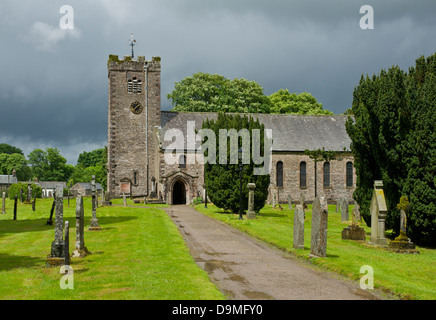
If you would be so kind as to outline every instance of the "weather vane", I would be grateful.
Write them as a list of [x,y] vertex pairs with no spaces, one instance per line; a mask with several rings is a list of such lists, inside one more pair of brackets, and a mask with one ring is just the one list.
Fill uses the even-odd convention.
[[132,49],[131,54],[133,60],[134,57],[134,47],[136,44],[136,40],[134,40],[133,35],[133,34],[132,32],[130,38],[130,42],[129,46],[130,45]]

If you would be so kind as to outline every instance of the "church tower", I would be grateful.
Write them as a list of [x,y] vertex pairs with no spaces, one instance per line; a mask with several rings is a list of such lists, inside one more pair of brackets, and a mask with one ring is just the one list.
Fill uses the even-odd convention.
[[108,192],[112,198],[121,196],[124,192],[127,196],[140,197],[155,197],[152,193],[156,190],[155,181],[158,181],[158,145],[156,137],[154,136],[155,128],[161,124],[161,58],[153,57],[151,61],[146,61],[144,57],[139,56],[136,61],[127,55],[122,61],[115,55],[110,55],[108,62],[108,77],[109,81],[108,104],[108,145],[107,184]]

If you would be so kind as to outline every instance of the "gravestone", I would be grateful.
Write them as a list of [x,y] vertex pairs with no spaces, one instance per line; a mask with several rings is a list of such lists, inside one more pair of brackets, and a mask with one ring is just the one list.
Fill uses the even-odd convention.
[[339,213],[340,201],[340,199],[337,199],[336,204],[335,212],[338,213]]
[[107,193],[105,193],[105,195],[103,205],[106,206],[111,206],[112,204],[112,202],[110,200],[110,196],[109,192]]
[[25,203],[30,204],[32,199],[32,191],[31,186],[32,185],[28,184],[27,189],[27,197],[25,201]]
[[380,180],[376,180],[374,183],[374,188],[371,203],[370,209],[371,219],[371,243],[379,245],[383,245],[387,243],[385,236],[385,220],[387,213],[387,208],[383,188],[383,182]]
[[6,214],[6,194],[4,191],[2,194],[2,214]]
[[360,212],[360,208],[359,203],[358,205],[356,201],[355,204],[355,205],[352,211],[352,216],[355,221],[362,221],[362,218]]
[[52,205],[49,218],[47,221],[47,225],[53,225],[53,215],[56,204],[56,200],[54,199],[52,203]]
[[275,208],[278,204],[278,198],[277,189],[276,187],[272,187],[271,189],[272,201],[272,207]]
[[311,241],[311,255],[319,257],[326,257],[327,237],[328,211],[328,207],[326,199],[323,197],[316,197],[312,209],[312,218]]
[[23,190],[21,187],[20,192],[20,200],[22,204],[24,200],[23,199]]
[[[342,239],[349,240],[366,240],[366,235],[364,229],[359,226],[357,221],[361,218],[360,217],[360,213],[358,209],[356,211],[357,204],[356,204],[352,212],[352,224],[342,230]],[[359,215],[359,219],[358,218]]]
[[33,200],[32,203],[32,211],[35,211],[36,209],[36,195],[35,195]]
[[17,218],[17,207],[18,197],[19,196],[15,195],[14,204],[14,219],[16,222]]
[[297,205],[296,204],[294,213],[293,234],[293,248],[300,249],[304,249],[304,215],[305,217],[304,209],[302,205]]
[[345,198],[341,198],[340,203],[341,220],[342,222],[349,221],[349,207],[348,200]]
[[247,187],[249,191],[248,203],[247,218],[248,219],[255,219],[256,215],[254,209],[254,191],[256,187],[257,186],[253,183],[249,183],[248,182]]
[[408,210],[410,204],[408,198],[404,196],[402,196],[399,204],[397,205],[400,210],[400,235],[392,241],[390,241],[389,246],[390,250],[400,253],[419,253],[419,251],[415,250],[415,244],[407,237],[406,233],[407,219],[406,210]]
[[288,209],[291,210],[292,208],[292,198],[290,194],[288,196]]
[[56,191],[55,220],[55,239],[51,245],[51,252],[47,259],[47,266],[54,266],[65,265],[65,243],[63,239],[63,190],[61,186],[56,187]]
[[303,193],[301,191],[300,196],[300,205],[302,205],[304,209],[307,209],[307,205],[305,201],[305,197]]
[[69,221],[66,221],[65,224],[65,242],[64,240],[65,246],[64,251],[65,255],[64,260],[65,258],[65,265],[70,265],[69,245]]
[[91,231],[96,231],[101,230],[96,214],[96,207],[95,202],[96,190],[95,179],[95,175],[93,175],[91,185],[92,183],[92,217],[89,229]]
[[126,197],[124,190],[123,191],[123,206],[126,207],[127,206],[127,202]]
[[87,255],[89,253],[87,249],[84,244],[84,214],[83,199],[81,195],[78,195],[76,199],[76,234],[75,249],[73,252],[72,257],[83,257]]

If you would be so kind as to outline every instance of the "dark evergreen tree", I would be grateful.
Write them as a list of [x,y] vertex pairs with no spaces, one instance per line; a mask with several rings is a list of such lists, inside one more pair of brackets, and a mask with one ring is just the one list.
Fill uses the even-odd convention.
[[[240,164],[230,164],[230,151],[231,143],[228,137],[227,152],[225,156],[227,159],[227,164],[219,164],[220,153],[218,143],[220,129],[234,129],[239,132],[242,129],[247,129],[250,134],[250,142],[253,142],[253,129],[260,129],[260,156],[265,156],[265,152],[269,152],[269,150],[265,150],[264,137],[264,125],[259,123],[259,121],[247,116],[231,115],[219,113],[216,121],[210,120],[203,122],[203,129],[210,129],[215,133],[216,139],[216,164],[205,163],[206,186],[209,198],[217,207],[237,213],[239,212],[240,192]],[[248,210],[248,194],[247,183],[256,183],[254,210],[257,212],[264,207],[267,196],[270,179],[269,174],[259,175],[254,175],[254,171],[255,165],[253,161],[251,149],[243,151],[250,153],[250,159],[249,164],[244,164],[242,174],[243,190],[242,194],[243,204],[243,210]],[[237,148],[243,148],[242,139],[238,138]],[[209,156],[209,150],[205,150],[205,155]],[[203,144],[208,140],[205,137]],[[254,145],[250,143],[251,148]],[[258,166],[263,168],[263,165]]]

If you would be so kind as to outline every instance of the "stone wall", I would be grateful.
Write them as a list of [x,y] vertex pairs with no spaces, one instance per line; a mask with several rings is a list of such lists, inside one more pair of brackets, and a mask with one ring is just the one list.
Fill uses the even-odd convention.
[[[300,193],[303,193],[307,202],[312,202],[315,197],[315,188],[314,161],[302,152],[296,153],[276,153],[272,155],[271,182],[270,186],[276,187],[276,165],[278,161],[283,161],[283,187],[278,187],[279,199],[279,203],[287,203],[288,199],[288,194],[290,194],[293,202],[298,202],[300,197]],[[330,161],[330,187],[323,187],[323,166],[324,162],[317,162],[317,196],[324,196],[331,204],[339,198],[344,197],[351,201],[356,184],[356,175],[354,165],[353,168],[353,187],[350,188],[346,186],[346,165],[349,161],[353,162],[353,157],[347,154],[341,161]],[[306,188],[300,188],[300,162],[306,161]],[[268,198],[268,204],[272,201],[270,192]]]

